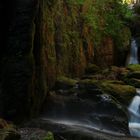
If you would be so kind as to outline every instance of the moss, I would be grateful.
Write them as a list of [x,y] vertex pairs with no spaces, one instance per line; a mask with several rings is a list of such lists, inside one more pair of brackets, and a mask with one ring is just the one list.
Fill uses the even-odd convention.
[[84,86],[89,85],[93,85],[94,87],[94,85],[98,86],[99,82],[98,80],[86,79],[82,80],[80,80],[79,83],[79,85],[86,85]]
[[125,85],[123,83],[123,85],[119,82],[113,82],[107,81],[103,81],[100,86],[100,87],[105,93],[110,94],[120,101],[122,104],[126,104],[126,105],[130,103],[131,99],[135,96],[136,90],[133,86]]
[[54,140],[54,137],[53,133],[49,131],[47,134],[42,140]]
[[78,81],[64,76],[59,76],[58,78],[57,76],[55,87],[57,89],[69,89],[74,87]]
[[140,71],[134,71],[129,73],[125,76],[128,78],[133,78],[140,79]]
[[126,84],[133,86],[137,88],[140,88],[140,79],[131,78],[129,79],[130,78],[125,78],[124,81]]
[[64,76],[61,76],[57,78],[57,81],[62,82],[63,82],[72,86],[74,86],[77,82],[78,81]]
[[131,71],[140,71],[140,65],[138,64],[131,64],[126,67]]
[[85,71],[87,75],[88,74],[94,74],[100,72],[100,69],[97,65],[93,64],[88,64],[88,65]]

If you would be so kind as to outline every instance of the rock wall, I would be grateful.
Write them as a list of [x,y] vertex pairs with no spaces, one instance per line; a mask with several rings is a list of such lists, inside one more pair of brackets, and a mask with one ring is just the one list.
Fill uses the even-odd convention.
[[[98,48],[94,38],[98,39],[98,35],[94,31],[83,15],[86,15],[92,3],[90,0],[86,0],[84,4],[71,3],[71,1],[61,0],[15,0],[11,2],[6,0],[1,2],[0,3],[0,15],[2,18],[0,25],[1,32],[0,37],[1,44],[0,51],[0,62],[1,66],[0,73],[0,110],[1,116],[7,117],[9,119],[16,120],[16,118],[28,117],[37,114],[46,96],[47,91],[52,88],[58,76],[63,75],[70,77],[78,77],[82,76],[88,63],[95,63],[102,67],[109,66],[117,63],[118,57],[114,52],[116,44],[112,36],[103,36],[99,41]],[[94,15],[100,22],[101,28],[104,24],[103,15]],[[109,4],[110,10],[113,10]],[[6,16],[5,13],[5,9],[7,9]],[[124,45],[125,47],[129,45],[130,44]],[[129,37],[125,39],[128,41]]]

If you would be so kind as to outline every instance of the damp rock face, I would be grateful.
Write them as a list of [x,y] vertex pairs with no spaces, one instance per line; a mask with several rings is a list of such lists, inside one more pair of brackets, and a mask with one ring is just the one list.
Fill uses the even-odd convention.
[[[14,0],[10,2],[7,0],[0,2],[0,14],[1,18],[0,29],[1,30],[0,37],[1,46],[0,49],[0,63],[1,67],[0,72],[0,114],[4,117],[11,120],[18,120],[15,118],[28,118],[37,115],[46,97],[47,92],[54,86],[55,82],[59,76],[80,77],[84,74],[86,66],[90,63],[95,63],[101,67],[105,67],[119,63],[118,55],[121,50],[121,54],[125,59],[125,54],[128,48],[130,36],[128,27],[123,26],[123,28],[118,25],[119,31],[127,36],[123,37],[120,35],[114,39],[112,35],[104,35],[100,30],[104,28],[104,22],[106,25],[106,15],[104,14],[100,17],[96,14],[92,17],[96,19],[96,23],[102,23],[103,25],[97,25],[98,29],[94,32],[93,24],[87,23],[89,16],[86,16],[91,5],[96,7],[92,7],[97,11],[92,13],[109,13],[108,11],[102,12],[102,6],[109,6],[104,10],[118,10],[112,7],[115,3],[106,4],[106,1],[102,4],[89,2],[89,0],[86,0],[85,3],[75,3],[75,1],[58,0],[54,1],[38,0],[19,0],[21,1]],[[108,33],[112,32],[116,26],[112,25],[113,28],[108,29]],[[121,46],[115,43],[119,42],[119,38],[123,39]],[[115,49],[113,48],[117,48],[117,53],[114,53]],[[112,15],[116,20],[116,15]],[[97,22],[99,18],[102,22]],[[119,48],[123,47],[120,51]]]

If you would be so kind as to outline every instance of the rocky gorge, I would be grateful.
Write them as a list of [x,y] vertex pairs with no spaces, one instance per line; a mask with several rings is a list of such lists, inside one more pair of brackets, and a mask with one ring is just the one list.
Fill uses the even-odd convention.
[[[140,56],[139,41],[140,35],[139,24],[139,4],[134,5],[134,12],[128,8],[128,5],[114,0],[101,0],[100,2],[88,0],[23,0],[9,2],[7,1],[0,1],[0,13],[2,20],[0,28],[1,29],[0,38],[1,42],[0,53],[0,62],[1,66],[0,73],[0,117],[8,121],[0,120],[0,136],[1,140],[87,140],[101,139],[108,140],[112,139],[115,140],[121,139],[134,140],[139,138],[130,135],[129,125],[129,117],[128,107],[136,93],[136,88],[140,88],[140,64],[131,64],[126,66],[126,62],[131,56],[130,46],[132,37],[136,40],[133,44],[137,45],[137,54],[139,60]],[[2,12],[7,9],[6,15]],[[15,123],[18,127],[14,126],[11,121]]]

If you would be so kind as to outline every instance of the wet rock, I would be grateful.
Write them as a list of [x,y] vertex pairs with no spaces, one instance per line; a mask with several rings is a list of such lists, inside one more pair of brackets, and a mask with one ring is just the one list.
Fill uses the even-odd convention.
[[45,114],[50,118],[58,120],[64,120],[77,121],[80,123],[87,125],[94,126],[98,126],[100,130],[101,129],[113,130],[114,132],[116,131],[121,133],[125,133],[129,134],[128,127],[127,122],[128,124],[128,119],[127,115],[126,110],[123,105],[112,96],[108,94],[104,94],[101,90],[97,91],[97,89],[91,91],[85,90],[84,92],[79,89],[79,91],[75,93],[70,94],[66,94],[66,95],[55,92],[51,93],[47,101],[47,103],[44,109]]
[[128,79],[130,78],[127,78],[123,80],[129,85],[133,86],[137,88],[140,88],[140,79],[132,78]]
[[[93,129],[89,127],[89,128],[84,127],[76,125],[76,122],[75,122],[72,124],[71,122],[63,123],[63,121],[60,122],[57,120],[50,119],[50,120],[43,118],[45,119],[36,119],[31,121],[27,124],[29,128],[28,130],[33,127],[38,127],[45,131],[49,130],[49,131],[53,132],[55,140],[138,140],[138,138],[131,137],[128,135],[126,136],[117,132],[117,131],[113,133],[111,132],[107,132],[103,129],[99,129],[99,130],[93,128]],[[26,139],[24,140],[28,140],[30,139]]]
[[30,127],[19,128],[18,131],[19,132],[21,136],[21,140],[54,140],[50,138],[53,138],[53,134],[52,133],[47,131],[43,129],[40,129],[38,125],[38,128],[34,128]]
[[88,74],[94,74],[100,72],[101,69],[99,69],[101,68],[94,64],[88,64],[88,66],[87,66],[85,71],[87,75]]
[[125,77],[129,78],[133,78],[140,79],[140,71],[136,71],[128,73],[129,74]]
[[100,86],[101,89],[106,93],[113,96],[114,97],[120,102],[125,105],[128,105],[132,99],[135,95],[136,91],[135,87],[123,84],[117,83],[113,83],[109,81],[103,81]]
[[67,77],[61,76],[57,78],[55,85],[55,89],[58,90],[58,89],[67,90],[72,88],[75,87],[78,81]]
[[99,81],[97,80],[87,79],[83,79],[85,80],[80,80],[78,83],[78,87],[80,90],[93,91],[94,91],[94,94],[96,90],[98,93],[99,89],[98,86],[99,88]]
[[[91,95],[95,95],[105,93],[109,95],[111,95],[123,104],[129,104],[131,100],[134,96],[136,92],[136,91],[135,87],[127,85],[122,81],[112,80],[95,80],[87,79],[79,81],[79,88],[82,92],[81,91],[81,95],[85,93],[85,97],[87,93],[89,95],[91,92]],[[79,94],[80,96],[80,91]]]
[[138,71],[140,71],[140,65],[138,64],[131,64],[127,66],[127,69],[133,72]]

